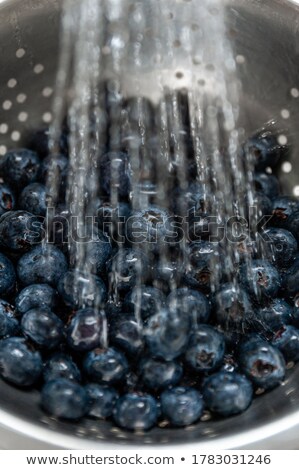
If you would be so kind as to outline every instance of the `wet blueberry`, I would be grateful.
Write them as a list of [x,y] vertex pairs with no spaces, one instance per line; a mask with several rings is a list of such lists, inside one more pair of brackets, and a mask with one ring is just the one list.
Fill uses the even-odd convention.
[[231,284],[224,284],[215,296],[214,308],[217,321],[224,329],[228,329],[232,331],[245,332],[249,326],[254,314],[253,308],[246,292],[238,286]]
[[107,327],[105,315],[102,311],[98,311],[91,308],[84,308],[76,312],[72,318],[67,330],[67,341],[70,348],[79,351],[88,351],[104,344],[107,333]]
[[283,145],[279,143],[279,133],[275,130],[273,126],[269,126],[264,128],[258,132],[247,141],[244,146],[244,151],[245,155],[254,165],[257,171],[262,171],[269,167],[273,168],[278,164],[281,158],[288,154],[289,150],[289,145],[287,144]]
[[153,206],[136,212],[128,219],[127,226],[127,236],[130,242],[137,244],[140,249],[147,249],[150,251],[156,251],[167,242],[171,240],[171,232],[173,231],[170,224],[170,215],[166,210]]
[[225,343],[224,336],[213,327],[206,325],[199,325],[195,333],[191,335],[185,354],[185,360],[188,366],[199,372],[208,372],[217,369],[221,364],[223,360],[225,349]]
[[[35,132],[31,137],[29,141],[28,147],[38,153],[38,155],[42,158],[46,157],[49,153],[49,145],[50,133],[49,128],[43,128]],[[64,124],[61,135],[59,139],[59,146],[60,150],[63,154],[67,155],[68,151],[68,141],[67,128]]]
[[215,266],[220,264],[220,249],[218,244],[205,241],[195,242],[190,245],[188,249],[188,255],[187,266],[184,278],[185,283],[192,288],[203,290],[205,292],[209,292],[212,284],[216,281],[216,271]]
[[63,323],[54,313],[47,309],[36,308],[26,312],[23,316],[21,321],[21,325],[24,336],[34,342],[38,346],[43,349],[55,349],[62,343],[64,335],[63,334]]
[[245,411],[251,403],[253,396],[253,388],[251,382],[244,376],[234,372],[226,372],[222,371],[214,374],[208,378],[206,380],[203,387],[203,398],[209,410],[222,416],[231,416]]
[[281,277],[279,273],[275,267],[270,263],[266,260],[252,260],[251,266],[244,263],[240,268],[240,280],[243,286],[248,289],[249,293],[255,296],[262,296],[268,298],[272,298],[276,296],[281,286]]
[[48,196],[46,187],[42,184],[38,183],[32,183],[24,188],[20,195],[19,202],[19,207],[24,210],[38,216],[45,216],[47,209],[47,200]]
[[138,323],[135,318],[124,318],[115,322],[110,330],[110,334],[109,336],[111,344],[121,349],[129,355],[135,358],[138,356],[143,349],[144,345],[142,329]]
[[241,368],[245,374],[253,383],[257,387],[265,390],[273,388],[280,384],[285,375],[285,362],[282,355],[279,350],[275,348],[265,341],[257,338],[250,338],[241,343],[239,354],[239,361]]
[[50,187],[54,184],[58,190],[58,195],[63,196],[66,188],[67,181],[68,159],[63,155],[60,154],[56,155],[49,155],[41,162],[39,174],[39,178],[42,183],[46,184]]
[[299,292],[299,258],[295,259],[294,263],[288,268],[283,277],[283,287],[288,297],[292,299],[296,297]]
[[94,418],[106,419],[112,416],[114,407],[119,396],[118,392],[114,388],[103,385],[90,383],[86,385],[85,390],[87,394],[89,403],[88,410],[88,415]]
[[205,295],[198,291],[192,289],[184,288],[180,288],[172,291],[169,295],[167,299],[167,304],[169,309],[175,311],[180,315],[189,316],[194,327],[202,323],[207,323],[209,319],[211,310],[211,306],[209,301]]
[[256,318],[257,322],[262,330],[269,331],[275,331],[284,325],[292,323],[293,319],[293,309],[285,300],[278,298],[272,300],[263,307],[259,308],[256,313]]
[[148,388],[152,390],[160,390],[168,388],[170,386],[174,386],[178,384],[181,378],[183,373],[183,369],[182,365],[178,362],[174,361],[166,361],[162,359],[156,358],[143,358],[139,364],[140,376],[143,384]]
[[91,381],[102,384],[115,384],[123,381],[129,367],[128,363],[123,353],[111,347],[107,349],[102,349],[98,348],[88,352],[84,361],[83,366],[85,373]]
[[291,217],[293,213],[299,210],[299,203],[297,199],[287,196],[280,196],[275,198],[272,205],[272,217],[270,222],[271,226],[279,227],[281,228],[288,229],[290,217]]
[[114,408],[113,415],[116,424],[121,427],[132,431],[141,430],[147,430],[154,426],[156,423],[158,415],[157,402],[151,395],[146,394],[128,393],[119,398]]
[[296,240],[292,233],[284,229],[278,228],[269,228],[263,233],[263,237],[266,237],[266,243],[264,245],[269,261],[273,263],[277,268],[284,268],[288,266],[293,262],[298,248]]
[[101,278],[93,275],[88,276],[77,271],[68,271],[61,276],[58,285],[58,291],[64,302],[69,307],[75,309],[79,307],[87,307],[98,308],[105,303],[107,296],[107,290],[105,285]]
[[1,253],[0,254],[0,295],[4,295],[5,296],[9,294],[14,290],[16,281],[16,275],[14,267],[12,263],[6,256]]
[[39,156],[34,152],[30,150],[24,149],[18,149],[7,152],[4,158],[3,170],[6,182],[19,191],[20,189],[37,180],[38,173],[40,164]]
[[272,345],[279,349],[287,362],[295,362],[299,361],[299,330],[290,325],[286,325],[276,332],[272,341]]
[[4,184],[0,184],[0,216],[5,213],[5,212],[10,211],[15,209],[15,196],[13,192],[8,186]]
[[10,336],[14,336],[18,334],[19,330],[19,323],[16,317],[15,308],[4,300],[0,299],[0,339]]
[[147,320],[148,318],[157,313],[164,307],[166,302],[166,298],[162,291],[156,288],[149,286],[141,285],[143,286],[134,287],[126,296],[124,300],[124,305],[127,311],[136,313],[136,315],[141,317],[143,321]]
[[22,315],[28,311],[35,308],[48,309],[52,310],[57,304],[57,293],[52,287],[47,284],[32,284],[21,290],[15,300],[15,305],[18,313]]
[[272,199],[278,196],[279,192],[279,181],[274,175],[261,172],[260,173],[256,173],[254,174],[254,178],[253,180],[256,191],[263,193],[269,198]]
[[88,412],[88,397],[85,388],[76,383],[76,382],[61,378],[46,383],[41,392],[41,404],[47,413],[56,417],[72,420],[76,420],[81,418]]
[[146,260],[140,251],[126,248],[121,248],[107,263],[107,270],[111,287],[120,294],[124,294],[133,288],[136,282],[137,277],[146,278],[147,276],[148,268]]
[[45,382],[47,382],[58,379],[65,379],[80,382],[81,378],[81,374],[79,369],[71,357],[66,354],[62,353],[56,353],[48,359],[44,365],[43,370],[43,378]]
[[68,267],[67,261],[61,250],[52,245],[43,246],[41,245],[34,248],[29,252],[22,256],[19,261],[17,267],[17,272],[20,282],[25,286],[32,284],[45,283],[56,286],[61,276],[67,271]]
[[[107,260],[111,257],[112,249],[110,239],[107,235],[102,232],[98,231],[93,240],[87,244],[86,253],[86,262],[91,268],[92,273],[100,276],[104,273],[106,266]],[[75,265],[74,260],[70,259],[71,265]]]
[[43,220],[37,216],[25,211],[21,211],[11,211],[4,214],[0,217],[0,243],[5,248],[19,253],[23,253],[29,250],[33,246],[37,244],[41,241],[43,232],[42,227]]
[[108,152],[101,158],[100,167],[100,182],[102,190],[108,195],[114,191],[122,198],[127,197],[131,188],[131,175],[132,171],[128,155],[122,152]]
[[12,337],[0,341],[0,375],[6,380],[18,386],[25,387],[29,387],[35,384],[41,375],[42,367],[42,360],[39,352],[29,349],[24,339],[20,338]]
[[203,401],[201,395],[195,388],[189,387],[176,387],[170,390],[165,390],[160,396],[162,414],[169,420],[172,425],[177,426],[187,426],[193,423],[199,419],[203,412]]

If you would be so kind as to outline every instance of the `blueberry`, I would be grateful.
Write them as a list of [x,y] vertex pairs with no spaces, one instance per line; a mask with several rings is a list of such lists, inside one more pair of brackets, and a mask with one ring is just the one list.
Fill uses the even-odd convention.
[[4,300],[0,299],[0,339],[10,336],[14,336],[19,333],[19,323],[16,317],[15,311],[14,307]]
[[243,286],[248,289],[249,293],[255,296],[262,296],[267,298],[276,297],[277,294],[281,286],[281,277],[278,271],[272,264],[265,260],[252,260],[251,266],[244,263],[240,268],[240,280]]
[[251,323],[254,313],[253,308],[246,292],[238,286],[231,284],[224,284],[215,295],[215,313],[216,319],[219,324],[222,327],[231,331],[244,332],[247,330]]
[[29,252],[22,256],[19,261],[17,267],[17,272],[20,282],[25,286],[38,283],[45,283],[56,286],[61,276],[67,271],[68,265],[65,256],[57,247],[50,245],[45,246],[41,245],[34,248]]
[[72,420],[76,420],[82,418],[88,412],[88,397],[85,388],[76,383],[76,382],[61,378],[46,383],[43,388],[41,394],[41,405],[46,412],[58,418],[62,418]]
[[197,421],[202,415],[204,406],[202,398],[199,392],[195,389],[191,387],[176,387],[170,390],[166,390],[162,393],[160,398],[161,402],[161,409],[162,413],[170,422],[173,426],[187,426]]
[[61,276],[58,285],[58,291],[66,305],[74,309],[84,307],[98,308],[106,301],[107,295],[107,290],[105,285],[101,278],[91,275],[88,276],[77,271],[68,271]]
[[181,317],[178,313],[165,310],[161,310],[160,312],[149,318],[148,322],[144,329],[144,335],[146,343],[150,352],[151,356],[158,357],[167,360],[171,360],[181,355],[184,351],[188,342],[190,331],[190,319],[187,317]]
[[43,370],[43,378],[45,382],[47,382],[58,379],[64,379],[71,380],[76,382],[80,382],[81,378],[81,373],[77,366],[73,361],[71,357],[65,354],[61,353],[56,353],[48,359],[44,365]]
[[103,202],[99,207],[97,211],[97,217],[99,229],[106,233],[110,235],[113,240],[117,241],[122,239],[119,237],[124,237],[126,233],[126,229],[125,224],[131,213],[131,209],[129,204],[125,202],[120,202],[115,206],[110,203],[112,202]]
[[298,232],[299,228],[299,209],[295,210],[297,211],[292,212],[292,213],[289,217],[286,224],[286,228],[291,232],[297,241],[298,243],[299,241],[299,236]]
[[157,402],[151,395],[146,394],[128,393],[119,398],[114,408],[113,415],[116,424],[121,427],[132,431],[141,430],[147,430],[154,426],[156,423],[158,415]]
[[107,349],[96,349],[87,353],[86,357],[83,364],[84,371],[91,381],[98,383],[110,385],[111,384],[115,384],[123,381],[129,367],[128,363],[123,353],[111,347]]
[[37,244],[41,241],[43,232],[42,229],[42,225],[43,221],[37,216],[25,211],[21,211],[11,211],[4,214],[0,217],[0,235],[1,245],[7,249],[20,253],[23,253],[27,251],[33,246]]
[[47,206],[47,200],[48,196],[46,187],[42,184],[38,183],[32,183],[24,188],[20,195],[19,202],[19,207],[24,210],[29,212],[35,215],[42,216],[46,216]]
[[108,152],[101,158],[100,167],[100,183],[101,187],[105,194],[110,195],[111,191],[115,191],[122,198],[128,197],[131,187],[131,175],[132,171],[128,155],[122,152]]
[[67,329],[67,341],[70,348],[79,351],[89,351],[94,348],[103,344],[105,340],[106,332],[107,328],[105,314],[102,312],[89,308],[85,308],[77,311],[74,315]]
[[275,334],[272,340],[272,345],[279,349],[287,362],[295,362],[299,361],[299,330],[293,326],[289,325],[285,325],[280,328]]
[[12,190],[6,185],[2,183],[1,185],[0,183],[0,216],[4,214],[5,212],[10,211],[15,209],[15,196]]
[[34,385],[40,377],[42,369],[42,362],[40,353],[29,349],[24,339],[20,338],[12,337],[0,341],[0,374],[2,378],[18,386],[25,387],[29,387]]
[[207,372],[212,371],[220,367],[224,356],[225,344],[224,336],[213,327],[206,325],[199,325],[195,333],[191,335],[185,354],[185,360],[188,366],[199,372]]
[[264,193],[268,198],[272,199],[277,197],[279,193],[279,181],[274,175],[261,172],[260,173],[256,173],[255,172],[253,181],[254,181],[255,190],[259,192]]
[[[105,270],[107,261],[110,257],[112,252],[111,242],[109,237],[102,232],[99,231],[94,237],[94,239],[87,244],[86,253],[86,259],[85,261],[91,268],[92,273],[101,276]],[[75,264],[74,259],[70,258],[71,265]]]
[[[28,147],[38,153],[38,155],[42,158],[46,157],[49,153],[49,145],[50,133],[49,128],[43,128],[35,132],[31,137],[29,141]],[[68,140],[67,129],[64,124],[59,140],[59,147],[60,151],[64,154],[68,154]]]
[[171,202],[174,212],[184,216],[186,216],[188,211],[199,213],[203,213],[208,212],[211,208],[211,197],[208,193],[204,188],[202,184],[195,182],[197,183],[191,183],[185,190],[179,187],[175,188]]
[[37,178],[40,164],[40,161],[37,154],[31,150],[23,149],[18,149],[7,152],[4,158],[3,170],[5,179],[12,187],[17,189],[18,191],[29,184],[35,182]]
[[136,281],[139,274],[141,278],[146,278],[148,269],[147,263],[140,251],[126,248],[121,248],[107,263],[107,270],[109,277],[110,284],[113,290],[118,292],[120,294],[124,294],[133,288],[136,283]]
[[16,275],[14,267],[12,263],[6,256],[1,253],[0,254],[0,295],[8,295],[14,290],[16,282]]
[[47,284],[32,284],[20,291],[15,300],[15,305],[18,313],[22,315],[28,311],[35,308],[48,309],[52,310],[57,304],[57,293],[52,287]]
[[299,210],[299,203],[297,199],[291,197],[285,196],[281,196],[273,200],[272,207],[272,217],[270,222],[272,226],[276,226],[276,227],[288,229],[290,217],[291,217],[293,213]]
[[266,342],[254,337],[254,339],[249,338],[241,344],[239,354],[239,361],[241,368],[247,377],[252,381],[255,386],[265,390],[273,388],[280,384],[285,375],[285,362],[282,355],[279,350],[275,348]]
[[246,158],[249,158],[254,165],[257,171],[262,171],[269,167],[273,168],[278,164],[282,157],[288,154],[289,150],[289,145],[283,145],[279,143],[279,133],[275,131],[272,125],[267,128],[262,129],[249,139],[244,146],[244,153]]
[[88,409],[88,415],[95,418],[105,419],[112,416],[114,407],[119,396],[118,392],[114,388],[103,385],[95,384],[91,383],[86,385],[85,389],[88,397],[89,406]]
[[175,261],[162,259],[160,263],[155,263],[152,267],[151,277],[153,286],[164,292],[168,294],[170,290],[174,290],[180,284],[184,274],[184,266],[179,260]]
[[250,206],[256,208],[258,217],[262,217],[264,215],[271,216],[272,212],[272,203],[270,198],[265,195],[266,194],[259,192],[254,193],[254,198],[251,204],[248,203],[248,199],[246,198],[244,203],[248,206],[246,214],[248,219],[251,217],[251,213]]
[[184,282],[189,286],[196,289],[200,289],[205,292],[209,292],[212,284],[216,282],[215,267],[219,265],[220,261],[220,248],[218,244],[205,241],[200,242],[194,242],[189,246],[187,254],[187,265],[184,277]]
[[149,249],[153,251],[157,251],[162,246],[170,240],[172,230],[170,222],[170,214],[165,210],[155,206],[152,206],[134,213],[127,221],[127,236],[130,242],[137,244],[140,249]]
[[244,376],[234,372],[226,372],[222,371],[214,374],[208,378],[206,380],[203,387],[203,398],[209,410],[222,416],[231,416],[245,411],[251,403],[253,396],[253,390],[251,382]]
[[145,358],[140,361],[139,367],[141,379],[146,387],[152,390],[160,390],[168,388],[169,386],[173,386],[177,385],[181,378],[183,373],[182,365],[178,362],[174,361],[166,361],[162,359],[156,358]]
[[178,314],[186,316],[190,316],[191,321],[195,327],[202,323],[207,323],[209,319],[211,310],[211,306],[209,301],[205,295],[198,291],[186,288],[180,288],[172,291],[169,295],[167,299],[167,304],[169,309],[177,312]]
[[70,213],[68,209],[63,205],[58,205],[54,213],[50,212],[50,216],[47,221],[48,223],[48,234],[47,234],[49,242],[59,247],[66,252],[68,245],[70,236],[69,223]]
[[36,308],[26,312],[23,316],[21,321],[21,325],[24,336],[31,340],[38,346],[44,349],[54,349],[59,346],[63,339],[63,323],[54,313],[47,309]]
[[265,330],[274,331],[286,324],[292,323],[293,319],[293,310],[291,306],[287,302],[279,298],[277,298],[272,300],[263,307],[259,308],[256,313],[257,322],[260,324],[261,328]]
[[269,228],[263,232],[263,236],[267,238],[268,242],[264,244],[268,259],[278,268],[284,268],[290,265],[293,261],[298,248],[296,240],[292,233],[284,229],[278,228]]
[[294,263],[288,268],[283,277],[283,287],[288,297],[292,299],[296,297],[299,292],[299,258],[295,259]]
[[142,330],[140,326],[134,318],[125,318],[115,322],[110,330],[110,336],[109,334],[110,341],[114,346],[118,347],[128,354],[136,358],[142,350],[144,345],[143,340]]
[[141,285],[142,286],[135,287],[127,294],[124,300],[124,305],[127,311],[136,313],[136,315],[141,317],[144,322],[151,316],[157,313],[164,307],[166,300],[165,296],[161,290],[149,286]]

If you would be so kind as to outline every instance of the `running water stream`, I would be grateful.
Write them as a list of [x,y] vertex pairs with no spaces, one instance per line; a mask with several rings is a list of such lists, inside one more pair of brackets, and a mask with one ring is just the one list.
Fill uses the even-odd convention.
[[[80,305],[84,304],[81,296],[82,275],[92,292],[95,288],[92,266],[86,261],[90,240],[97,236],[94,225],[88,221],[96,214],[99,202],[100,159],[107,149],[116,152],[127,150],[132,179],[130,198],[133,211],[146,210],[150,206],[159,206],[171,213],[175,204],[177,215],[187,218],[189,192],[200,191],[196,208],[201,217],[199,224],[207,224],[203,219],[209,215],[213,224],[209,226],[211,241],[217,241],[234,216],[234,244],[230,231],[220,242],[222,256],[214,257],[209,270],[212,277],[212,291],[217,291],[224,269],[227,281],[234,284],[238,297],[238,286],[235,267],[239,260],[241,243],[237,239],[241,219],[248,219],[247,206],[255,201],[250,164],[238,156],[242,137],[238,124],[240,84],[237,77],[234,56],[225,28],[225,12],[222,0],[183,1],[77,0],[66,0],[61,31],[61,53],[54,104],[54,119],[51,131],[53,152],[57,147],[61,128],[67,109],[67,119],[70,132],[70,168],[68,178],[67,203],[74,224],[68,250],[74,267],[78,275],[74,287]],[[157,264],[162,270],[168,266],[172,270],[174,251],[170,244],[160,242],[155,258]],[[112,161],[110,196],[111,210],[119,208],[120,196],[118,174]],[[111,276],[109,298],[118,301],[117,283]],[[53,202],[57,199],[59,180],[49,182]],[[188,242],[184,236],[179,242],[184,265]],[[143,282],[143,266],[140,262],[136,280],[137,287]],[[176,275],[168,277],[170,290],[176,289]],[[152,248],[149,243],[143,248],[144,258],[148,257]],[[257,220],[257,214],[250,223],[253,233]],[[119,240],[118,245],[119,252],[126,249]],[[140,315],[137,304],[135,315],[140,322]],[[245,258],[250,264],[250,255]]]

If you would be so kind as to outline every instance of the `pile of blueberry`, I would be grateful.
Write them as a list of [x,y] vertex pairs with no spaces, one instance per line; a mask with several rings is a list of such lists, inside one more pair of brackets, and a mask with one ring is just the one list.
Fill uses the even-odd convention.
[[[137,232],[128,224],[128,231],[119,230],[116,234],[107,221],[128,220],[132,214],[130,157],[124,145],[123,152],[107,151],[100,156],[100,187],[97,223],[97,236],[88,246],[87,261],[92,269],[92,282],[83,272],[75,272],[73,256],[68,250],[67,222],[69,213],[64,201],[68,166],[68,143],[67,130],[62,133],[60,155],[48,155],[48,130],[41,130],[32,137],[27,148],[8,151],[1,163],[0,210],[0,377],[17,387],[41,389],[41,407],[51,415],[63,419],[78,420],[84,417],[113,420],[118,426],[130,430],[147,430],[157,425],[186,426],[196,422],[208,412],[215,416],[230,416],[247,410],[255,393],[275,388],[284,380],[286,365],[299,360],[299,260],[298,252],[299,230],[299,200],[280,195],[275,169],[288,150],[279,144],[273,132],[262,131],[246,142],[243,149],[255,165],[255,186],[261,214],[273,215],[263,234],[271,242],[265,245],[262,259],[256,255],[254,242],[236,244],[240,263],[235,267],[239,283],[231,284],[223,271],[222,280],[216,292],[211,291],[214,273],[210,266],[223,262],[221,242],[210,242],[204,224],[197,224],[202,237],[185,242],[185,253],[181,253],[181,244],[172,239],[168,244],[168,259],[160,262],[156,248],[164,242],[170,215],[168,209],[151,205],[133,214],[149,237],[146,243],[141,243]],[[204,219],[208,211],[201,186],[193,176],[187,189],[177,195],[175,187],[172,194],[173,208],[182,200]],[[45,243],[45,219],[47,202],[51,196],[45,183],[48,177],[60,178],[60,195],[49,239]],[[120,203],[117,208],[110,203],[110,191],[115,182]],[[112,169],[118,176],[118,181],[112,180]]]

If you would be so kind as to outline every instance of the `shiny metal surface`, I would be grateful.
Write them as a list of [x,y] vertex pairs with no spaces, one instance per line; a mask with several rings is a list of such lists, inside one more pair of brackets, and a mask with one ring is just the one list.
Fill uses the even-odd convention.
[[[171,430],[155,429],[143,435],[136,435],[115,429],[109,423],[86,420],[80,424],[62,423],[44,416],[38,405],[38,394],[15,389],[0,381],[0,442],[2,447],[27,448],[93,448],[112,449],[131,446],[174,446],[183,445],[193,451],[197,446],[231,448],[299,448],[299,367],[291,371],[283,386],[257,398],[249,410],[242,415],[230,419],[204,422],[186,429]],[[238,70],[242,81],[242,124],[248,133],[259,127],[267,120],[275,118],[284,126],[289,127],[294,146],[294,153],[291,162],[293,169],[291,173],[280,175],[289,194],[299,182],[298,152],[299,144],[299,6],[285,0],[232,0],[227,3],[227,28],[236,54],[239,58]],[[51,107],[51,91],[54,85],[58,48],[60,0],[8,0],[0,2],[0,154],[5,153],[5,149],[19,145],[25,138],[29,130],[48,120]],[[283,121],[281,110],[289,110],[290,118]]]

